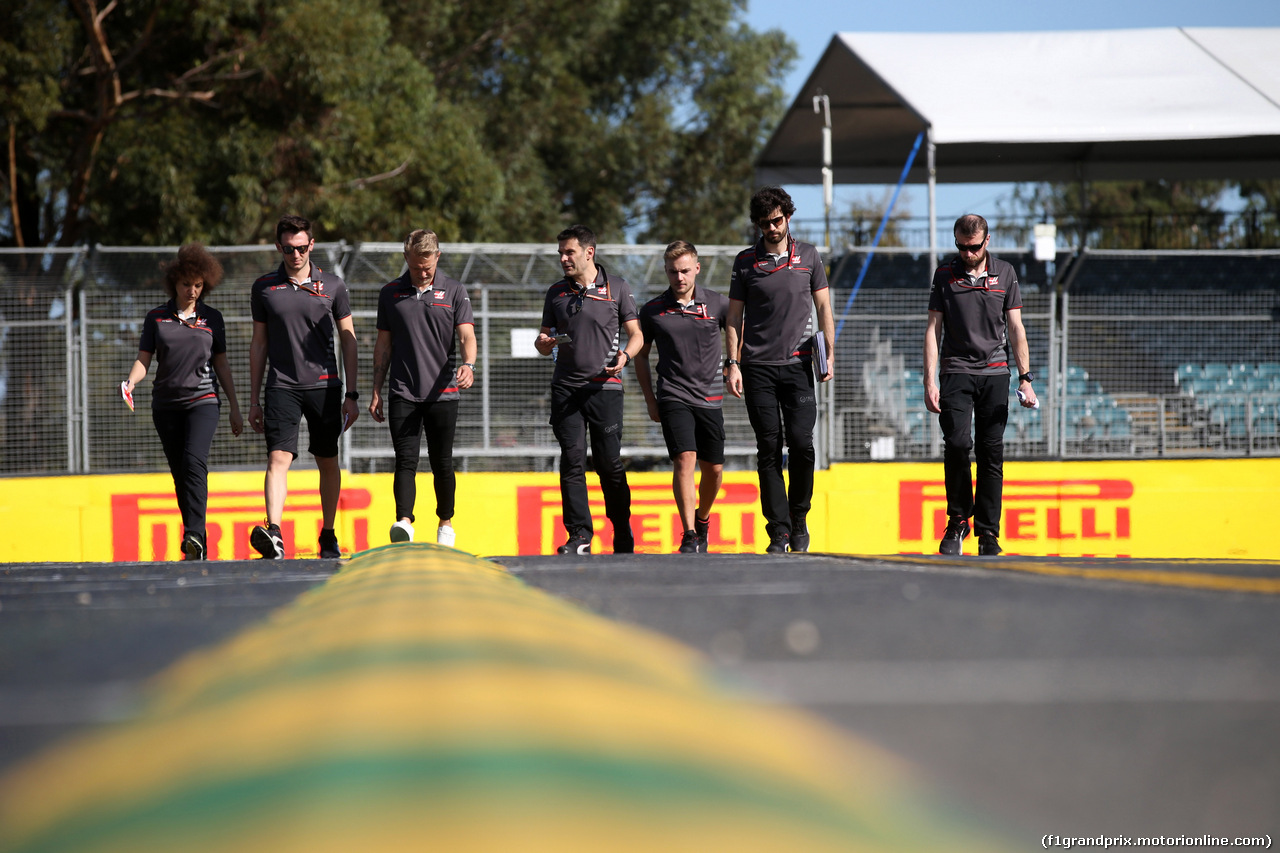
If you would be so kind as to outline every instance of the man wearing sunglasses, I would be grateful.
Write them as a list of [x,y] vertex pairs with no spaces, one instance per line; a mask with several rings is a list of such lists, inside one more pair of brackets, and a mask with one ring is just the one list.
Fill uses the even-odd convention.
[[[249,543],[266,559],[282,559],[286,552],[281,524],[287,492],[287,474],[298,452],[300,421],[306,417],[310,438],[309,449],[318,467],[322,518],[317,547],[321,558],[336,559],[342,556],[334,528],[341,486],[338,452],[338,436],[358,418],[357,345],[347,289],[342,279],[314,264],[311,255],[314,245],[311,223],[301,216],[285,215],[276,226],[276,247],[283,257],[279,268],[260,277],[252,286],[250,299],[253,328],[250,348],[251,428],[267,437],[268,463],[265,478],[266,524],[253,527]],[[335,333],[339,339],[346,382],[345,400],[334,348]]]
[[[955,221],[954,232],[958,255],[935,272],[931,287],[924,350],[925,403],[928,410],[938,415],[944,441],[944,467],[948,522],[938,552],[948,555],[962,554],[962,543],[970,533],[970,516],[978,536],[978,555],[995,556],[1002,552],[999,542],[1003,476],[1003,436],[1008,418],[1009,354],[1011,350],[1019,373],[1019,397],[1022,407],[1033,408],[1037,406],[1021,309],[1020,286],[1013,267],[988,252],[989,232],[985,218],[969,213]],[[977,461],[976,495],[970,468],[971,448]]]
[[[661,424],[665,442],[674,465],[673,492],[684,530],[679,553],[704,553],[707,549],[711,509],[722,483],[724,455],[722,337],[729,301],[723,294],[696,285],[700,267],[696,248],[686,241],[674,241],[664,251],[664,268],[671,287],[640,309],[640,325],[645,339],[636,359],[636,377],[645,398],[651,420]],[[658,354],[656,395],[649,367],[650,349],[656,344]],[[695,467],[701,470],[701,482],[695,490]]]
[[[788,193],[780,187],[763,187],[750,200],[750,217],[762,234],[758,242],[738,255],[732,268],[727,325],[727,381],[730,392],[744,400],[757,443],[757,462],[762,508],[770,541],[767,553],[802,552],[809,548],[807,517],[811,504],[816,456],[812,437],[817,418],[815,367],[820,381],[829,381],[834,373],[834,323],[825,268],[815,246],[795,240],[789,233],[789,222],[796,209]],[[825,360],[818,360],[813,315],[816,309],[817,326],[827,343]],[[789,453],[790,494],[782,473],[784,440]]]
[[613,547],[614,553],[633,553],[634,541],[630,525],[630,490],[621,456],[623,397],[621,373],[640,348],[642,342],[634,298],[627,282],[595,262],[596,235],[584,225],[574,225],[558,234],[559,258],[565,277],[548,288],[536,348],[543,356],[559,350],[552,378],[550,423],[562,450],[560,468],[563,520],[569,538],[556,552],[561,555],[590,555],[594,533],[586,480],[586,453],[589,434],[593,463],[600,480],[607,516],[614,528]]

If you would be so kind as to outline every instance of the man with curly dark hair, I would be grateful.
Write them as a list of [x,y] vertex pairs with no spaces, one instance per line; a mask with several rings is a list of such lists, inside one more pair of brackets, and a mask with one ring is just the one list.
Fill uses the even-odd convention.
[[[825,269],[816,246],[796,240],[788,230],[795,207],[788,193],[780,187],[763,187],[750,202],[750,218],[762,234],[758,241],[736,257],[731,274],[727,328],[727,381],[730,392],[744,400],[757,443],[757,462],[762,508],[770,541],[767,553],[804,552],[810,547],[807,517],[811,505],[816,457],[813,436],[817,418],[815,371],[820,381],[830,381],[834,372],[834,321]],[[815,332],[821,332],[826,342],[825,359],[818,357]],[[789,492],[783,473],[784,442],[788,453]]]

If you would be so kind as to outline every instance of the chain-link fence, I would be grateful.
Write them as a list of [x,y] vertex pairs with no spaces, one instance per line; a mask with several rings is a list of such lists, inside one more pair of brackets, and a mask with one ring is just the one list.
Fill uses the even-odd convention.
[[[1280,252],[1092,252],[1041,263],[1023,249],[995,250],[1018,271],[1041,410],[1012,406],[1005,451],[1009,458],[1133,457],[1280,454]],[[0,251],[0,475],[166,469],[150,420],[150,378],[138,384],[135,414],[120,403],[117,388],[135,358],[144,314],[164,301],[161,269],[175,248],[97,247],[88,250]],[[931,259],[922,249],[880,249],[855,288],[869,254],[859,249],[830,260],[833,304],[838,324],[836,379],[821,386],[818,437],[820,462],[939,459],[942,445],[936,417],[924,411],[921,365]],[[476,317],[478,381],[462,398],[455,451],[461,470],[552,470],[559,454],[548,420],[550,359],[529,357],[526,336],[539,325],[545,289],[561,275],[554,246],[457,244],[443,246],[441,270],[467,284]],[[399,244],[317,244],[316,261],[348,281],[359,342],[362,402],[368,401],[378,290],[404,270]],[[213,248],[226,271],[224,282],[206,298],[226,319],[229,362],[242,401],[248,402],[249,284],[280,259],[268,245]],[[623,448],[633,469],[668,465],[659,426],[649,420],[631,370],[627,370]],[[600,246],[599,262],[630,281],[640,304],[666,289],[659,246]],[[343,438],[343,465],[358,471],[390,471],[392,454],[388,431],[365,414]],[[265,444],[251,431],[235,440],[223,425],[214,440],[211,464],[218,469],[257,469],[265,464]],[[755,442],[741,401],[725,396],[729,467],[751,468]],[[725,291],[737,246],[701,247],[702,285]],[[314,464],[305,452],[296,464]]]

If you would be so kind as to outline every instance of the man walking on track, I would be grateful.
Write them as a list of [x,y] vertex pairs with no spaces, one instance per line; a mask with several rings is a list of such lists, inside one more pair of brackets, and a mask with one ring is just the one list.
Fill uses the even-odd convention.
[[[1019,284],[1013,266],[988,253],[989,233],[985,218],[969,213],[955,221],[954,232],[958,255],[935,271],[931,287],[924,350],[925,403],[928,410],[938,415],[944,442],[944,468],[948,524],[938,550],[943,554],[961,555],[963,542],[970,532],[969,517],[973,517],[978,536],[978,555],[995,556],[1002,552],[999,541],[1003,477],[1003,439],[1008,413],[1010,347],[1019,373],[1019,397],[1022,407],[1033,408],[1037,406],[1021,309]],[[975,451],[977,466],[976,496],[970,466],[970,449]]]
[[590,555],[594,533],[586,482],[586,451],[589,432],[593,462],[601,483],[606,513],[614,528],[613,552],[633,553],[634,541],[630,525],[630,490],[621,456],[623,393],[621,373],[642,343],[634,299],[627,282],[595,262],[596,236],[587,226],[574,225],[558,234],[559,258],[565,277],[551,286],[546,293],[542,323],[534,347],[545,356],[559,349],[552,378],[550,423],[561,447],[560,476],[564,525],[569,539],[557,550],[560,555]]
[[[757,465],[763,512],[770,541],[767,553],[802,552],[809,548],[807,516],[811,506],[816,455],[812,438],[817,417],[815,363],[821,381],[829,381],[834,373],[834,323],[825,268],[815,246],[795,240],[788,231],[795,207],[788,193],[779,187],[763,187],[752,197],[749,216],[762,233],[759,242],[737,255],[731,274],[727,330],[727,383],[732,394],[745,400],[748,416],[757,440]],[[816,358],[812,308],[816,309],[819,331],[825,342],[825,359]],[[789,451],[790,493],[782,473],[784,442]]]
[[[643,392],[651,420],[662,424],[663,435],[674,466],[673,492],[684,530],[679,553],[706,553],[711,509],[722,484],[724,455],[722,331],[725,327],[729,301],[725,295],[697,286],[696,279],[700,271],[697,250],[692,244],[678,240],[668,245],[664,253],[665,271],[671,287],[641,308],[639,320],[645,341],[636,359],[636,377]],[[656,395],[649,367],[649,352],[656,342],[658,354]],[[694,467],[701,469],[701,479],[695,493]]]
[[[461,283],[438,271],[440,252],[436,233],[421,228],[410,233],[403,244],[407,272],[381,289],[378,304],[373,386],[369,412],[378,424],[387,421],[382,393],[384,380],[390,374],[389,415],[395,462],[393,483],[397,520],[390,529],[391,542],[408,542],[414,539],[416,476],[420,458],[422,434],[425,430],[436,498],[436,543],[452,547],[457,539],[452,523],[455,506],[456,479],[453,464],[453,445],[461,391],[473,385],[477,350],[472,309],[468,293]],[[463,363],[456,366],[455,332],[462,345]]]
[[[310,221],[299,216],[285,215],[276,226],[276,246],[283,256],[280,268],[259,278],[253,285],[250,299],[253,329],[250,347],[251,425],[255,432],[266,434],[268,459],[265,481],[266,524],[253,527],[249,542],[266,559],[282,559],[286,553],[280,525],[287,495],[287,474],[298,453],[299,426],[305,416],[311,440],[308,448],[318,467],[322,518],[318,542],[320,558],[340,558],[341,554],[334,527],[341,488],[338,437],[359,417],[357,383],[357,344],[346,285],[340,277],[323,271],[311,259],[314,242]],[[334,347],[335,334],[339,337],[347,389],[344,400]],[[265,372],[265,395],[260,397]]]

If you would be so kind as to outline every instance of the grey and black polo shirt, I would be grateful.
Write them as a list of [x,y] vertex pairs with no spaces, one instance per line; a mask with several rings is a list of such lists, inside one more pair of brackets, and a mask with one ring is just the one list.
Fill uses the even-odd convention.
[[312,262],[310,278],[298,285],[290,281],[282,264],[276,271],[261,276],[253,285],[251,291],[251,313],[253,321],[266,323],[268,335],[268,367],[265,387],[306,388],[342,386],[334,343],[337,321],[352,315],[346,285],[338,276],[324,272]]
[[211,363],[212,356],[226,352],[224,320],[220,312],[198,301],[195,316],[187,319],[179,318],[175,300],[149,311],[144,320],[139,350],[154,354],[158,362],[152,393],[152,409],[187,409],[202,405],[218,405],[217,385]]
[[597,264],[597,275],[594,282],[584,288],[567,278],[554,283],[547,291],[541,326],[571,335],[572,342],[559,345],[552,384],[573,387],[591,384],[603,389],[623,391],[621,376],[608,376],[602,371],[614,362],[621,347],[620,342],[622,325],[637,318],[635,302],[628,283],[621,277],[608,274],[603,266]]
[[430,285],[420,290],[413,282],[408,272],[383,287],[378,295],[377,330],[391,333],[391,358],[388,374],[390,396],[416,403],[458,400],[455,330],[461,325],[475,325],[471,303],[465,287],[459,282],[437,271]]
[[721,408],[723,399],[723,350],[721,333],[725,326],[729,301],[726,295],[695,285],[691,304],[680,305],[670,288],[644,306],[638,315],[646,343],[654,344],[658,354],[656,396],[659,401],[672,400],[703,408]]
[[927,310],[941,312],[943,329],[940,368],[942,374],[994,375],[1008,372],[1009,362],[1006,311],[1022,308],[1019,285],[1014,269],[1010,264],[988,254],[985,272],[977,276],[970,275],[959,256],[935,270]]
[[828,287],[826,272],[816,247],[788,237],[788,252],[782,256],[770,256],[765,252],[763,240],[738,255],[732,268],[729,298],[745,303],[740,361],[744,364],[778,365],[795,363],[812,358],[814,332],[812,294]]

